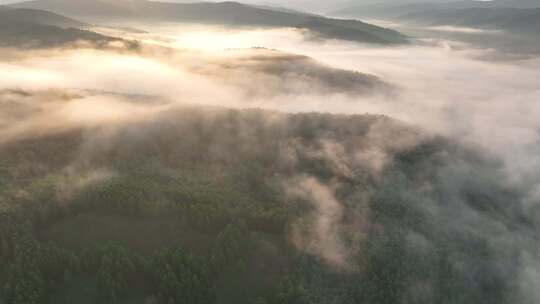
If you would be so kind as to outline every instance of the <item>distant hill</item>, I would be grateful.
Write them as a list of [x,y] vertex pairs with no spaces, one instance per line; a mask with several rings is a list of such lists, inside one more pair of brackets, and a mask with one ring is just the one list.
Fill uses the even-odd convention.
[[[321,63],[310,57],[262,48],[253,48],[248,51],[244,50],[228,50],[229,55],[225,61],[211,61],[206,64],[215,67],[208,72],[196,71],[206,77],[215,78],[221,82],[230,82],[234,85],[240,86],[252,97],[272,98],[279,95],[291,96],[300,95],[308,84],[310,93],[322,96],[337,94],[343,94],[351,96],[358,96],[376,94],[386,94],[390,95],[396,92],[397,88],[383,79],[369,74],[335,68]],[[269,83],[268,79],[272,79],[270,89],[266,86],[261,87],[259,83]],[[246,84],[246,77],[255,81]],[[238,78],[238,71],[242,71],[242,77]]]
[[[284,6],[272,5],[264,4],[260,4],[262,5],[252,5],[255,7],[263,9],[276,11],[289,13],[296,14],[301,14],[315,16],[317,15],[311,13],[298,10],[290,8]],[[245,3],[247,2],[242,2]]]
[[6,27],[2,26],[0,29],[0,47],[15,47],[36,48],[57,47],[76,42],[83,41],[101,44],[121,39],[114,38],[89,31],[72,28],[66,29],[53,26],[46,26],[31,24],[20,24],[16,26]]
[[65,17],[61,15],[46,11],[33,9],[14,9],[0,5],[0,25],[6,25],[14,23],[28,23],[66,28],[72,27],[77,28],[85,27],[86,24],[77,20]]
[[452,9],[454,10],[476,8],[510,8],[527,9],[540,7],[540,0],[498,0],[488,1],[466,0],[461,1],[439,2],[425,2],[403,3],[403,1],[391,3],[385,2],[374,4],[352,5],[346,6],[341,9],[329,12],[328,15],[340,17],[361,18],[388,18],[392,19],[409,14],[413,14],[430,11],[434,11]]
[[310,30],[324,38],[332,38],[373,43],[388,44],[407,43],[407,37],[394,30],[378,27],[354,20],[341,20],[322,17],[286,10],[253,6],[232,2],[209,3],[205,2],[197,3],[171,3],[140,0],[121,0],[117,1],[107,0],[37,0],[17,4],[13,7],[47,10],[61,14],[86,20],[148,20],[162,22],[184,22],[241,26],[296,27],[300,27]]
[[400,19],[426,24],[435,25],[446,25],[472,27],[490,29],[504,30],[506,31],[528,33],[540,33],[540,8],[534,9],[496,8],[471,8],[467,9],[451,9],[428,11],[407,14],[400,17]]
[[31,48],[54,47],[61,46],[79,41],[85,41],[100,44],[120,39],[118,39],[81,29],[87,26],[86,24],[51,12],[33,9],[16,9],[0,7],[0,47],[20,47]]

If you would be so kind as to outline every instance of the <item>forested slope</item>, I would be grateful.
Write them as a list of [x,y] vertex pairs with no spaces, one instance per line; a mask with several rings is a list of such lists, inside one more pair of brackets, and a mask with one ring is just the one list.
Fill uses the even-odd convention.
[[[527,303],[513,279],[522,273],[521,249],[533,250],[537,224],[519,208],[519,192],[506,186],[498,164],[474,149],[464,147],[446,139],[430,135],[383,116],[351,116],[319,114],[286,114],[256,110],[178,107],[143,121],[88,128],[75,128],[29,133],[0,143],[0,260],[4,266],[0,271],[1,297],[5,303],[412,303]],[[29,98],[39,98],[40,92],[17,92]]]

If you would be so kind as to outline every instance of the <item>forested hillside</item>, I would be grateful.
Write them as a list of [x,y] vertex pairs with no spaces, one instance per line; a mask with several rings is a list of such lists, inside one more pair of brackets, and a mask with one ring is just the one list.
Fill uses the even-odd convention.
[[[0,269],[1,302],[8,303],[252,303],[381,303],[524,303],[518,286],[509,277],[518,276],[523,267],[519,248],[535,249],[537,222],[513,203],[521,198],[516,190],[505,186],[499,164],[471,148],[466,148],[447,139],[430,135],[384,116],[356,115],[300,114],[199,107],[176,107],[139,121],[83,128],[28,130],[0,143],[0,259],[5,266]],[[4,91],[2,97],[17,95],[26,100],[38,100],[44,92]],[[61,94],[67,103],[78,96]]]

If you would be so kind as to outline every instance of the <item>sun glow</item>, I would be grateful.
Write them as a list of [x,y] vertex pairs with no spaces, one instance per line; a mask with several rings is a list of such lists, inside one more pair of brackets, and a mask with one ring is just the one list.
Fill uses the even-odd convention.
[[289,43],[293,41],[301,43],[304,39],[301,31],[292,28],[288,29],[245,28],[227,29],[209,26],[202,27],[186,26],[176,24],[172,25],[162,26],[156,29],[152,28],[152,32],[159,32],[160,36],[152,35],[138,35],[136,38],[156,44],[163,45],[180,49],[186,49],[209,52],[215,52],[230,49],[238,49],[258,47],[277,48],[282,47],[284,42]]

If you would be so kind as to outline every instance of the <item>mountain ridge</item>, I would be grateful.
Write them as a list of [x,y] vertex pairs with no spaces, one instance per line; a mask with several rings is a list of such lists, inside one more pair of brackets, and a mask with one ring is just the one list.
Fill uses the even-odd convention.
[[519,33],[538,33],[540,30],[540,8],[534,9],[500,8],[470,8],[468,9],[451,9],[430,11],[407,14],[400,17],[400,19],[419,23],[433,25],[447,25],[454,26],[473,27],[487,29],[502,30]]
[[438,2],[430,2],[396,3],[381,3],[361,5],[355,5],[328,12],[329,16],[350,17],[376,17],[395,18],[404,15],[426,11],[448,9],[490,8],[511,8],[528,9],[540,7],[540,0],[523,0],[519,1],[513,0],[497,0],[487,1],[464,0],[460,1]]
[[[99,0],[86,1],[76,0],[36,0],[17,4],[11,6],[18,8],[32,8],[52,11],[60,14],[85,20],[97,20],[101,19],[112,20],[149,20],[161,22],[197,23],[206,24],[217,24],[229,26],[295,27],[300,27],[310,30],[324,38],[334,38],[362,42],[386,44],[400,44],[408,42],[406,36],[394,30],[379,27],[355,20],[343,20],[287,11],[263,8],[230,1],[214,3],[207,2],[187,3],[178,3],[158,2],[142,0],[114,2]],[[331,27],[331,31],[326,30],[321,32],[319,27],[311,28],[305,26],[314,21],[326,24]],[[342,33],[334,37],[333,33]]]
[[11,8],[3,6],[0,6],[0,25],[10,23],[29,23],[66,28],[74,27],[74,28],[87,26],[88,25],[77,20],[60,15],[52,12],[41,10],[25,8]]
[[92,43],[98,46],[109,42],[122,40],[121,39],[104,35],[91,31],[86,29],[91,25],[51,12],[42,10],[22,8],[13,8],[0,6],[0,47],[16,47],[34,49],[34,48],[63,47],[69,44],[83,41]]

